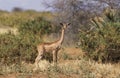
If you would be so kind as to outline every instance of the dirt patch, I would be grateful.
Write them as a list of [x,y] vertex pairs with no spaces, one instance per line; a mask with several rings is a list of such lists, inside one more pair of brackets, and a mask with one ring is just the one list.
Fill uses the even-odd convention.
[[0,78],[17,78],[17,75],[15,74],[6,74],[4,75],[0,75]]
[[71,75],[60,74],[52,75],[40,73],[36,74],[29,75],[29,74],[24,75],[20,74],[12,74],[4,75],[0,75],[0,78],[80,78],[79,75],[73,75],[75,74]]

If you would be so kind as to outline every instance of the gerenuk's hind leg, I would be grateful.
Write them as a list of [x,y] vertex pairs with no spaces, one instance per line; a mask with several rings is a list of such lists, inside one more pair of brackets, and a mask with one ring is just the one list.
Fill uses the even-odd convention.
[[43,56],[43,54],[38,54],[38,55],[35,60],[35,69],[33,70],[37,70],[39,67],[39,63]]

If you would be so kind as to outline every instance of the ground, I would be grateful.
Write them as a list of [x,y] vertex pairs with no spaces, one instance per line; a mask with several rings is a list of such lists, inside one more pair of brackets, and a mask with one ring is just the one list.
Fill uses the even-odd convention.
[[48,62],[49,61],[44,60],[39,63],[40,70],[39,68],[38,70],[33,72],[32,70],[34,66],[35,65],[31,64],[23,63],[19,70],[14,68],[16,67],[15,66],[11,67],[6,67],[5,70],[0,71],[0,78],[120,78],[120,64],[106,64],[98,63],[94,61],[88,60],[86,60],[82,57],[84,57],[84,53],[78,48],[71,47],[69,48],[65,48],[60,51],[59,60],[57,66],[53,66],[53,64]]

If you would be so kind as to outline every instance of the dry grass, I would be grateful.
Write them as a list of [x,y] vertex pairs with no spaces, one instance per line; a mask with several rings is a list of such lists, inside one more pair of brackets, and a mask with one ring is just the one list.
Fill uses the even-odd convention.
[[76,78],[120,78],[120,64],[105,64],[99,63],[92,61],[87,61],[83,59],[80,60],[67,60],[62,63],[62,62],[56,65],[51,64],[45,60],[44,60],[39,63],[39,67],[38,71],[33,72],[32,70],[34,66],[33,64],[28,64],[24,63],[21,65],[3,66],[1,66],[0,73],[0,74],[5,75],[7,75],[13,73],[18,73],[16,77],[20,77],[25,78],[31,75],[33,76],[29,77],[30,78],[34,78],[33,75],[38,76],[38,77],[42,76],[42,78],[59,78],[61,77],[66,78],[70,78],[68,77],[73,78],[73,77]]
[[[68,49],[67,47],[65,50],[61,50],[59,57],[59,61],[57,62],[60,62],[56,65],[54,65],[45,60],[40,61],[38,70],[37,71],[33,71],[33,70],[35,66],[34,64],[28,64],[24,62],[23,61],[20,65],[18,64],[14,64],[10,66],[4,65],[1,64],[0,69],[0,78],[120,78],[120,64],[113,64],[109,63],[107,64],[99,63],[94,61],[88,60],[86,60],[83,58],[84,54],[81,50],[73,48]],[[78,58],[77,55],[79,55],[80,59],[76,59]],[[65,53],[67,54],[64,54]],[[67,59],[64,59],[65,58]]]

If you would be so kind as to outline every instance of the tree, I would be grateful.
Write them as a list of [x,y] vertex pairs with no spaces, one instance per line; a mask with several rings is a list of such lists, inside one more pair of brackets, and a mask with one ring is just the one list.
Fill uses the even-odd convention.
[[55,18],[54,22],[71,22],[71,26],[70,28],[71,32],[69,33],[72,38],[69,37],[69,39],[72,39],[76,41],[78,39],[77,37],[78,32],[79,34],[78,29],[82,28],[86,30],[88,30],[90,27],[89,23],[91,18],[95,17],[96,16],[101,16],[102,11],[103,13],[104,8],[112,6],[111,7],[120,6],[118,5],[120,1],[118,0],[113,0],[115,1],[109,0],[53,0],[53,3],[52,1],[50,5],[50,3],[46,3],[46,6],[54,8],[53,9],[55,13],[56,11],[56,20]]
[[23,9],[18,7],[14,7],[12,11],[15,12],[19,12],[23,11]]
[[113,9],[114,8],[118,9],[119,8],[120,10],[120,7],[119,3],[120,5],[120,0],[99,0],[101,3],[105,3],[106,4]]

